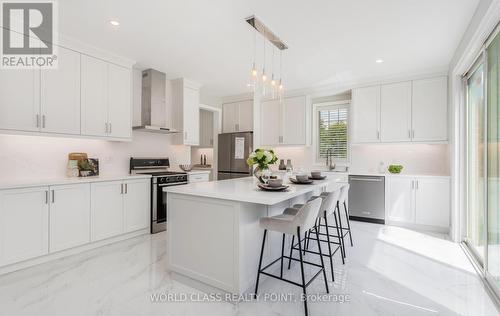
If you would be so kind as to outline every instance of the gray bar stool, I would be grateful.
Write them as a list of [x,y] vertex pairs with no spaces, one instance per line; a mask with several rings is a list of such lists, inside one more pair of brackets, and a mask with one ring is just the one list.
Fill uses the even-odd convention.
[[[332,282],[336,281],[334,278],[333,257],[340,248],[342,261],[344,264],[344,255],[342,249],[342,242],[340,238],[340,232],[336,214],[336,206],[342,191],[339,189],[327,193],[325,192],[319,196],[314,196],[310,199],[321,198],[322,202],[318,214],[316,224],[313,228],[309,230],[305,236],[305,248],[301,251],[309,253],[319,254],[319,253],[308,249],[310,239],[317,240],[320,242],[326,242],[328,246],[328,253],[322,253],[320,248],[320,253],[324,256],[329,257],[332,278]],[[293,215],[297,210],[298,208],[302,207],[302,204],[296,204],[290,209],[285,210],[285,214]],[[333,215],[334,217],[336,226],[332,226],[328,224],[328,218]],[[292,250],[298,250],[297,245],[293,244],[294,241],[292,237],[292,243],[290,250],[290,257],[292,257]],[[337,235],[331,234],[329,229],[333,227],[337,230]],[[325,227],[326,233],[321,232],[320,227]],[[318,239],[320,236],[326,236],[326,239]],[[312,233],[318,236],[315,238],[310,236]],[[291,260],[289,260],[288,268],[290,268]],[[324,225],[321,223],[322,219],[325,223]],[[332,237],[338,240],[337,241],[333,240]],[[300,239],[298,245],[301,242]]]
[[[255,290],[255,296],[257,296],[260,276],[261,274],[275,278],[300,287],[302,288],[304,296],[304,301],[305,315],[308,315],[306,289],[315,279],[322,271],[325,284],[326,292],[329,293],[329,291],[324,264],[323,258],[318,237],[319,256],[321,260],[321,265],[303,260],[301,244],[299,242],[299,259],[292,258],[284,255],[285,234],[297,236],[299,241],[302,232],[306,232],[315,226],[316,219],[322,202],[320,198],[309,201],[305,204],[292,215],[287,214],[287,208],[283,214],[271,217],[264,217],[260,219],[260,227],[264,229],[262,244]],[[263,254],[264,250],[267,232],[268,230],[282,233],[282,243],[281,256],[264,267],[262,267]],[[283,278],[283,258],[300,262],[301,276],[302,283],[299,283]],[[311,265],[320,268],[309,281],[305,281],[304,264]],[[281,261],[281,268],[279,276],[264,271],[278,261]]]

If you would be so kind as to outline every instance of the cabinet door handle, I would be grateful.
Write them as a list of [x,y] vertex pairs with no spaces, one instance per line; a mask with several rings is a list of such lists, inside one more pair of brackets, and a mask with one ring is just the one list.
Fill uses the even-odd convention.
[[413,135],[415,134],[413,128],[412,130],[412,138],[411,136],[412,140],[415,136]]
[[52,204],[55,203],[55,190],[52,190]]
[[109,133],[108,132],[108,124],[106,121],[105,126],[105,134]]
[[416,190],[420,189],[419,188],[419,181],[418,180],[414,181],[416,182]]
[[126,182],[125,187],[125,194],[128,194],[128,185]]
[[36,127],[39,128],[40,126],[40,115],[38,114],[36,114]]
[[46,116],[44,115],[42,115],[42,128],[45,128],[46,124]]
[[47,189],[45,192],[45,204],[48,204],[49,198],[49,192]]
[[120,194],[123,194],[124,189],[123,186],[123,182],[121,185],[121,190]]
[[111,135],[112,131],[112,123],[109,123],[109,132]]
[[377,131],[377,139],[380,140],[380,131]]
[[411,130],[408,130],[408,138],[411,139]]
[[411,180],[411,190],[415,189],[414,188],[414,180]]

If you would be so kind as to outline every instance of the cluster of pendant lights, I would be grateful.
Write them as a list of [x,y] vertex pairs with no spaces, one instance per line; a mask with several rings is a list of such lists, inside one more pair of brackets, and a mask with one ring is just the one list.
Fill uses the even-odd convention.
[[[248,86],[253,88],[254,93],[261,93],[264,98],[283,100],[284,94],[284,87],[282,79],[282,50],[277,48],[274,44],[267,40],[265,36],[261,35],[262,39],[263,53],[262,65],[258,66],[256,62],[257,50],[257,34],[261,34],[255,30],[254,33],[254,51],[250,82]],[[270,70],[265,68],[268,64],[267,55],[266,56],[268,43],[272,50],[271,57]],[[275,50],[279,50],[279,61],[277,62],[279,69],[275,64],[276,59],[275,56]]]

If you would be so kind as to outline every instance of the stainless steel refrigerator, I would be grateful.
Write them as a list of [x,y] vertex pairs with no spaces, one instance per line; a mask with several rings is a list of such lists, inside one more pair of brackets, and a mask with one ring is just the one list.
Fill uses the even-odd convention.
[[236,133],[226,133],[218,135],[218,180],[232,179],[237,178],[247,177],[252,175],[252,169],[248,166],[246,161],[253,149],[253,132],[238,132]]

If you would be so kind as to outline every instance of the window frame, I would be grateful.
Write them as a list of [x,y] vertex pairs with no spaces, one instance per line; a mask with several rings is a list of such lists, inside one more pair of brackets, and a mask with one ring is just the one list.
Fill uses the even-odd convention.
[[351,119],[351,111],[350,107],[351,101],[349,100],[341,100],[339,101],[334,101],[318,103],[313,104],[313,137],[314,159],[315,165],[325,165],[326,161],[325,158],[321,158],[319,155],[319,112],[322,110],[326,110],[347,109],[347,158],[343,159],[333,158],[333,163],[341,165],[346,165],[350,164],[351,160],[351,143],[350,139]]

